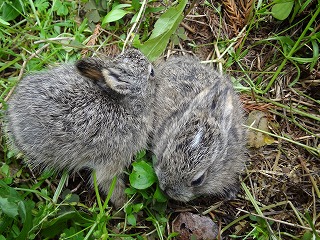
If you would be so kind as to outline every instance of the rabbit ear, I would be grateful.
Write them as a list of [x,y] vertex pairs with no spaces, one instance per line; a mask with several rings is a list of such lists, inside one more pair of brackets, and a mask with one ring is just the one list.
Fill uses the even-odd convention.
[[214,113],[214,115],[217,115],[217,113],[222,116],[226,117],[232,114],[236,105],[234,101],[232,90],[232,89],[228,87],[223,89],[218,90],[213,88],[209,89],[205,89],[202,93],[199,94],[199,96],[202,95],[200,103],[196,103],[194,107],[200,106],[205,110],[210,112],[208,113]]
[[82,75],[87,77],[97,82],[99,86],[105,89],[109,88],[110,89],[120,94],[127,94],[131,92],[130,87],[130,83],[122,80],[121,78],[121,74],[120,70],[111,67],[107,68],[105,67],[106,63],[97,58],[86,58],[88,59],[83,59],[76,62],[76,66],[79,71]]
[[120,77],[123,75],[119,69],[113,68],[106,68],[102,70],[102,74],[104,79],[105,84],[112,90],[121,94],[126,94],[131,93],[132,90],[130,88],[131,84],[127,81],[123,80],[123,77]]
[[104,77],[102,73],[103,65],[103,61],[97,58],[89,58],[85,59],[82,59],[76,62],[76,67],[82,75],[83,75],[93,80],[98,81],[103,81]]

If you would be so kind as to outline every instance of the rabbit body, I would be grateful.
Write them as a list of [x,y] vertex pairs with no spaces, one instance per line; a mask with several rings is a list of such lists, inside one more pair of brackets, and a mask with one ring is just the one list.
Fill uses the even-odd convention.
[[97,182],[103,193],[107,193],[114,175],[119,177],[111,199],[116,207],[121,207],[125,201],[124,186],[121,175],[125,167],[129,165],[134,154],[141,149],[146,147],[147,137],[151,127],[149,109],[151,101],[152,83],[149,79],[152,70],[151,65],[145,57],[137,50],[128,50],[113,60],[91,58],[80,60],[75,64],[67,64],[38,74],[26,76],[18,85],[13,96],[9,101],[6,117],[6,130],[9,138],[14,146],[25,155],[26,161],[33,166],[42,168],[46,167],[56,170],[66,169],[76,171],[82,168],[96,169]]
[[207,66],[202,65],[195,57],[172,57],[168,61],[160,63],[155,69],[156,82],[153,130],[151,136],[151,149],[158,159],[154,163],[155,171],[158,177],[160,188],[170,197],[176,200],[186,202],[203,195],[216,195],[232,197],[237,187],[239,172],[244,168],[245,150],[245,131],[243,127],[243,113],[239,98],[235,92],[229,79],[221,75]]

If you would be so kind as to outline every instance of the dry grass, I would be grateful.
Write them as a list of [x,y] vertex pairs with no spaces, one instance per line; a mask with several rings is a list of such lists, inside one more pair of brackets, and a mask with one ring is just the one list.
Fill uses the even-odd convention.
[[254,0],[245,1],[245,0],[236,1],[234,0],[228,0],[226,1],[222,1],[223,4],[225,8],[225,13],[227,17],[227,21],[231,27],[233,31],[233,36],[234,36],[238,35],[240,30],[250,21],[251,12],[253,8]]

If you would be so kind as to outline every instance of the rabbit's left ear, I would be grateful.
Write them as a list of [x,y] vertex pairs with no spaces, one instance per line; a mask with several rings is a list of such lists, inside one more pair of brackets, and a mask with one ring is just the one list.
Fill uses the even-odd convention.
[[120,94],[130,94],[132,91],[132,85],[129,80],[124,78],[124,73],[122,73],[120,69],[114,68],[110,67],[112,68],[105,68],[102,70],[102,74],[104,79],[105,84],[111,89],[116,92]]
[[97,82],[101,87],[109,89],[117,93],[122,94],[130,94],[132,90],[131,84],[123,78],[123,74],[119,69],[112,67],[106,68],[105,63],[101,60],[97,58],[86,58],[88,59],[83,59],[76,62],[76,66],[79,71],[82,75],[91,79]]
[[103,81],[104,79],[103,72],[102,74],[103,65],[103,61],[97,58],[89,58],[85,59],[82,59],[77,61],[75,65],[81,74],[93,80],[98,81]]

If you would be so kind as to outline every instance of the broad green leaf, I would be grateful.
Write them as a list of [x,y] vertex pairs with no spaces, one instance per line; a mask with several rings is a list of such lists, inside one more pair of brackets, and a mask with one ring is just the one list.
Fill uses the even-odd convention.
[[127,216],[127,221],[130,225],[135,226],[136,226],[136,219],[134,215],[135,214],[130,214],[128,215]]
[[132,207],[134,212],[137,213],[143,208],[143,203],[136,203],[138,204],[134,204]]
[[140,0],[132,0],[132,5],[135,10],[138,11],[141,5],[140,2]]
[[102,26],[103,25],[107,23],[116,21],[120,19],[125,16],[129,12],[122,9],[112,9],[104,18],[102,22]]
[[158,180],[156,176],[151,165],[144,161],[139,161],[141,162],[135,162],[132,164],[133,168],[133,170],[129,177],[130,182],[131,186],[137,189],[145,189],[149,187]]
[[18,0],[14,0],[10,2],[10,4],[6,2],[3,3],[2,10],[2,16],[1,16],[4,21],[9,21],[13,20],[20,15],[20,12],[22,12],[23,8],[20,1]]
[[155,38],[147,40],[140,48],[141,52],[151,61],[153,61],[157,59],[165,50],[170,38],[175,31],[179,24],[183,18],[183,16],[180,16],[180,17],[170,31],[166,32],[167,33],[162,34]]
[[172,29],[176,24],[178,20],[179,24],[181,21],[181,15],[187,2],[188,1],[181,1],[176,7],[172,7],[168,9],[165,13],[164,12],[156,22],[154,26],[154,28],[150,37],[149,40],[155,38],[160,35],[172,30]]
[[13,218],[18,215],[18,206],[17,204],[13,202],[9,202],[7,198],[4,198],[0,197],[0,207],[3,213],[4,213],[10,217]]
[[294,0],[282,0],[273,5],[273,6],[271,10],[273,17],[279,20],[283,20],[287,18],[292,10],[294,4]]
[[132,209],[132,204],[128,205],[125,209],[125,213],[128,215],[130,215],[132,213],[133,207]]
[[162,14],[155,24],[155,26],[150,37],[140,48],[141,52],[144,53],[149,60],[152,61],[156,60],[164,51],[172,35],[176,30],[183,18],[182,13],[187,3],[187,0],[182,0],[177,6],[169,8],[164,14]]
[[165,202],[167,201],[167,197],[165,195],[161,190],[159,186],[157,185],[156,191],[155,192],[153,198],[156,199],[157,202]]

